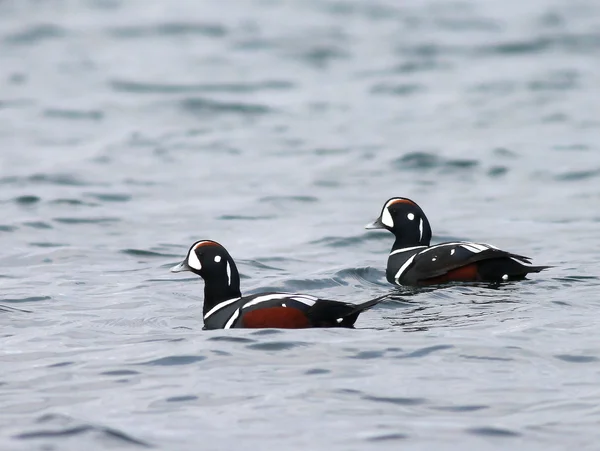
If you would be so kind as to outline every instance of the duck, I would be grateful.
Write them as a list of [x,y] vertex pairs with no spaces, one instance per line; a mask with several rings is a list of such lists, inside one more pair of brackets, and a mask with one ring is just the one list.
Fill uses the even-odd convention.
[[535,266],[531,264],[531,258],[506,251],[489,244],[464,241],[446,242],[431,246],[432,232],[430,223],[421,207],[413,200],[403,197],[393,197],[386,201],[378,218],[373,222],[366,225],[365,229],[386,229],[396,237],[387,261],[386,278],[388,282],[395,285],[424,286],[456,282],[496,282],[522,280],[530,273],[537,273],[552,266]]
[[182,262],[171,268],[171,272],[176,273],[190,271],[204,279],[204,294],[203,309],[204,329],[263,328],[275,328],[288,329],[336,327],[353,328],[359,315],[384,300],[384,296],[358,304],[325,299],[306,294],[271,292],[242,296],[240,289],[240,277],[236,264],[227,250],[218,242],[210,240],[200,240],[192,244]]

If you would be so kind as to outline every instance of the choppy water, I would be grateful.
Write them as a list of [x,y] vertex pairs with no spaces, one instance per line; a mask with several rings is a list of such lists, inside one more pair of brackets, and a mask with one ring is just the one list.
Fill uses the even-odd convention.
[[[600,172],[599,139],[600,7],[596,1],[553,1],[241,0],[6,0],[0,1],[0,309],[0,449],[5,450],[157,449],[206,450],[545,449],[595,449],[600,438],[600,279]],[[245,293],[281,288],[356,302],[391,292],[391,299],[360,317],[355,330],[250,331],[201,331],[202,281],[170,274],[167,267],[181,260],[192,241],[207,238],[221,241],[239,263]],[[558,266],[519,284],[396,291],[384,280],[384,267],[392,235],[362,230],[379,213],[382,203],[394,194],[411,197],[422,205],[433,224],[435,240],[466,239],[483,241],[533,257],[535,263]]]

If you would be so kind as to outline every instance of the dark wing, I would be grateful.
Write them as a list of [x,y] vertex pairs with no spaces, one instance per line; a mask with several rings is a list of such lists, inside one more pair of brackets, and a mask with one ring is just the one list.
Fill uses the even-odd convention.
[[384,300],[388,296],[387,295],[359,304],[354,304],[336,301],[320,299],[316,302],[314,306],[310,308],[307,314],[312,324],[317,327],[352,327],[361,313],[366,310],[374,306]]
[[529,258],[507,252],[486,244],[465,242],[457,242],[453,243],[443,243],[439,245],[432,246],[420,252],[414,256],[410,265],[406,267],[400,277],[405,274],[407,279],[417,281],[441,276],[452,270],[477,262],[490,259],[509,257],[514,258],[526,264],[529,264]]

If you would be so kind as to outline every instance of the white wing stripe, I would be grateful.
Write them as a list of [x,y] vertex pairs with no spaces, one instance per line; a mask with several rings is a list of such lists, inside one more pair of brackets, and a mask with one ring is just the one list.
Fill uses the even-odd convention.
[[240,309],[237,309],[231,317],[227,322],[224,327],[224,329],[230,329],[233,324],[238,317],[240,313]]
[[314,305],[316,301],[304,296],[295,296],[291,298],[308,306],[310,306]]
[[395,279],[396,283],[399,283],[399,278],[400,278],[402,274],[412,262],[417,255],[419,255],[420,254],[416,254],[412,256],[411,256],[400,268],[397,273],[396,272]]
[[207,313],[204,317],[205,320],[211,315],[222,308],[235,302],[239,300],[241,298],[237,297],[239,298],[235,298],[225,301],[224,301],[218,304],[210,310]]
[[526,266],[534,266],[530,263],[524,262],[515,258],[511,257],[510,257],[511,259],[520,264]]
[[425,249],[418,254],[423,254],[432,250],[438,250],[447,247],[455,246],[463,244],[464,243],[458,242],[450,242],[448,243],[444,243],[432,246]]
[[314,305],[317,299],[311,296],[303,295],[292,294],[282,293],[275,293],[277,294],[266,295],[260,296],[245,304],[242,308],[247,308],[256,305],[260,303],[278,299],[292,299],[310,306]]

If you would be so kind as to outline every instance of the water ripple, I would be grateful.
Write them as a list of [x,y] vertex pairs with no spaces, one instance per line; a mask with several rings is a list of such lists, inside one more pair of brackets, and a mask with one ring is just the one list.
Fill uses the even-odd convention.
[[260,104],[254,104],[238,102],[229,102],[213,100],[205,98],[187,98],[182,101],[181,105],[184,111],[194,114],[202,115],[221,114],[239,114],[245,116],[250,116],[263,115],[273,111],[270,107]]
[[393,165],[398,169],[411,171],[420,170],[441,169],[446,170],[450,169],[463,170],[469,170],[479,166],[479,161],[471,159],[466,159],[444,158],[436,154],[427,152],[411,152],[393,161]]
[[26,28],[22,30],[9,35],[4,38],[4,43],[15,45],[34,45],[46,40],[62,38],[67,35],[67,30],[59,26],[52,24],[38,24]]
[[107,31],[113,37],[125,39],[133,39],[146,38],[154,36],[174,36],[197,35],[212,37],[222,37],[226,35],[227,30],[223,25],[215,23],[189,22],[166,22],[153,25],[127,26],[113,27]]
[[313,344],[311,343],[301,342],[279,341],[269,342],[251,344],[245,347],[248,349],[266,351],[281,351],[288,350],[300,347],[305,347]]
[[421,405],[427,402],[427,400],[423,398],[415,398],[393,397],[381,397],[377,396],[366,395],[361,398],[368,401],[373,401],[378,402],[387,403],[404,406],[408,406]]
[[171,366],[186,365],[194,363],[205,360],[207,358],[203,356],[185,355],[181,355],[179,356],[171,356],[157,359],[141,363],[138,365],[163,366]]
[[479,435],[489,437],[499,437],[497,438],[504,437],[508,438],[515,437],[519,437],[521,434],[517,432],[506,429],[494,427],[479,427],[467,429],[467,432],[475,435]]
[[77,421],[66,416],[60,415],[48,414],[38,418],[37,423],[43,425],[38,429],[18,434],[13,437],[22,440],[47,439],[63,439],[71,437],[78,437],[85,435],[92,434],[95,439],[102,441],[108,440],[113,446],[132,445],[148,448],[154,447],[151,444],[135,438],[119,430],[103,426],[91,424],[84,424]]
[[139,94],[185,94],[199,92],[222,93],[251,93],[269,90],[287,90],[295,87],[292,82],[280,80],[268,80],[257,82],[235,83],[211,83],[189,84],[173,84],[151,83],[145,83],[133,81],[118,80],[114,80],[109,83],[115,91]]

